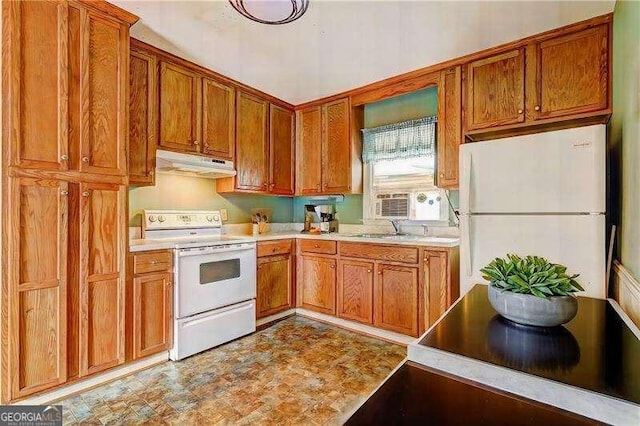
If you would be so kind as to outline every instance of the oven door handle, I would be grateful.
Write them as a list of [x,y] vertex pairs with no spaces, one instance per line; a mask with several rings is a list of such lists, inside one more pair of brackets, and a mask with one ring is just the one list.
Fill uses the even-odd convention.
[[203,255],[218,254],[235,252],[242,251],[251,251],[256,249],[253,247],[226,247],[218,249],[212,248],[208,248],[204,250],[183,249],[179,249],[177,253],[178,257],[200,256]]

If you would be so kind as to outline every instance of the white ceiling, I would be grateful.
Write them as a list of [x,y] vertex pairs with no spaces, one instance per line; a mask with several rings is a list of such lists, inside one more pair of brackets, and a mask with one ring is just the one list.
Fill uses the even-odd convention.
[[307,13],[294,23],[277,26],[259,24],[240,16],[226,0],[194,1],[115,0],[116,4],[142,18],[131,29],[132,36],[268,93],[293,104],[297,104],[334,94],[389,77],[612,11],[616,0],[596,1],[349,1],[311,0]]

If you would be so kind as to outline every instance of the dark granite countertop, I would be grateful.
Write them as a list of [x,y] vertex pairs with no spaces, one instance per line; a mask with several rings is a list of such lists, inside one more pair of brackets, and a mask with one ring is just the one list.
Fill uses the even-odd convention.
[[477,285],[437,324],[419,344],[425,346],[483,361],[635,403],[640,405],[640,341],[607,300],[579,297],[578,314],[573,320],[561,327],[542,329],[517,325],[500,317],[490,304],[487,297],[487,286]]
[[406,362],[362,405],[346,423],[346,425],[406,425],[411,424],[456,425],[567,425],[598,424],[595,421],[566,411],[510,394],[486,388],[478,384],[444,374],[412,362]]

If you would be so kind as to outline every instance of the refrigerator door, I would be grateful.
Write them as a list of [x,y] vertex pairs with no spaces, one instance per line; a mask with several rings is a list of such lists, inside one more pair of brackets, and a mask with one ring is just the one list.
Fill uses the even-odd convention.
[[568,273],[581,275],[576,279],[586,290],[578,295],[605,299],[605,215],[463,215],[460,222],[461,238],[460,254],[461,296],[478,283],[487,283],[482,277],[480,270],[497,257],[505,257],[508,252],[521,256],[536,255],[544,257],[551,262],[566,265]]
[[605,169],[606,159],[605,150],[606,134],[604,125],[590,126],[461,145],[460,166],[460,213],[562,213],[605,212]]

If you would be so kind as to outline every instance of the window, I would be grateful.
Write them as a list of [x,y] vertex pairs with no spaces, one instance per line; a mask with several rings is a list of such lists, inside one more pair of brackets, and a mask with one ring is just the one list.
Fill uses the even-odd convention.
[[363,216],[368,219],[404,219],[416,221],[426,221],[432,224],[447,225],[449,207],[446,192],[436,187],[434,178],[436,165],[435,150],[435,139],[436,117],[426,117],[422,119],[364,130],[365,135],[363,157],[365,164],[365,189]]

